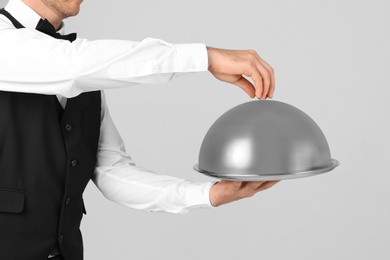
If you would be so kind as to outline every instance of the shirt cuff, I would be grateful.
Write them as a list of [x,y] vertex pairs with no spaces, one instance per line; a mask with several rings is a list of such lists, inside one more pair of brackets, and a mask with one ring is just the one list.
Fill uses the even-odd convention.
[[203,208],[214,208],[211,203],[210,200],[210,195],[209,197],[211,187],[216,183],[214,182],[208,182],[204,183],[192,183],[191,187],[187,187],[186,194],[186,199],[187,205],[189,205],[188,209]]
[[200,72],[208,70],[208,58],[207,49],[205,44],[175,44],[177,54],[178,58],[178,68],[179,72]]

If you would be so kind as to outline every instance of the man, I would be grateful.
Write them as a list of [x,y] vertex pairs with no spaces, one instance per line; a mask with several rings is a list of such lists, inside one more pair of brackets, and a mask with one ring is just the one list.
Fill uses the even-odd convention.
[[[139,42],[113,40],[95,41],[76,39],[75,35],[63,36],[63,19],[78,14],[82,0],[10,0],[0,16],[0,243],[0,259],[14,260],[63,259],[77,260],[84,258],[79,226],[84,208],[82,194],[90,178],[108,199],[132,208],[154,212],[186,213],[192,208],[217,206],[251,196],[274,185],[277,182],[243,182],[221,181],[217,183],[196,183],[167,176],[158,175],[136,166],[124,149],[123,143],[112,121],[101,90],[143,83],[155,83],[167,81],[177,74],[209,70],[217,79],[234,84],[246,91],[251,98],[272,98],[275,86],[272,68],[253,51],[233,51],[206,47],[202,44],[173,45],[157,39],[149,39]],[[254,85],[242,76],[252,77]]]

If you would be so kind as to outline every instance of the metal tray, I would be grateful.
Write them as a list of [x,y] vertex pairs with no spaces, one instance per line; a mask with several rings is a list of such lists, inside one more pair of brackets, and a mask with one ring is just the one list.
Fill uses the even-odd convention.
[[263,175],[253,174],[241,174],[237,175],[231,174],[226,174],[214,173],[205,171],[198,168],[198,164],[194,165],[193,169],[209,177],[211,177],[225,180],[248,181],[261,181],[282,180],[300,178],[313,176],[316,175],[328,172],[332,170],[340,164],[337,160],[331,158],[331,165],[323,168],[308,171],[292,173],[278,174]]

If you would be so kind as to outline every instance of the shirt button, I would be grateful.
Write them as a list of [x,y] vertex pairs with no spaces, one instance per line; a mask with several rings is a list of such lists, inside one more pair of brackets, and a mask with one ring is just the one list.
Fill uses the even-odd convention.
[[71,162],[71,166],[74,167],[76,167],[78,163],[77,160],[72,160]]
[[66,205],[70,204],[71,200],[71,199],[69,196],[67,199],[66,197],[65,203]]
[[69,132],[72,130],[72,125],[68,124],[65,125],[65,130]]

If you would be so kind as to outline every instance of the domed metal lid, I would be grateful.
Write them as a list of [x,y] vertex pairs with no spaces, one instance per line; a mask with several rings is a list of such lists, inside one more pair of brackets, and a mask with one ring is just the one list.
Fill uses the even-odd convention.
[[335,159],[331,159],[329,147],[326,139],[320,128],[310,117],[300,110],[292,106],[282,102],[265,100],[267,101],[254,101],[242,104],[233,108],[222,115],[209,129],[202,143],[199,155],[199,162],[193,168],[206,175],[222,179],[250,181],[278,180],[305,177],[327,172],[338,166],[339,162]]

